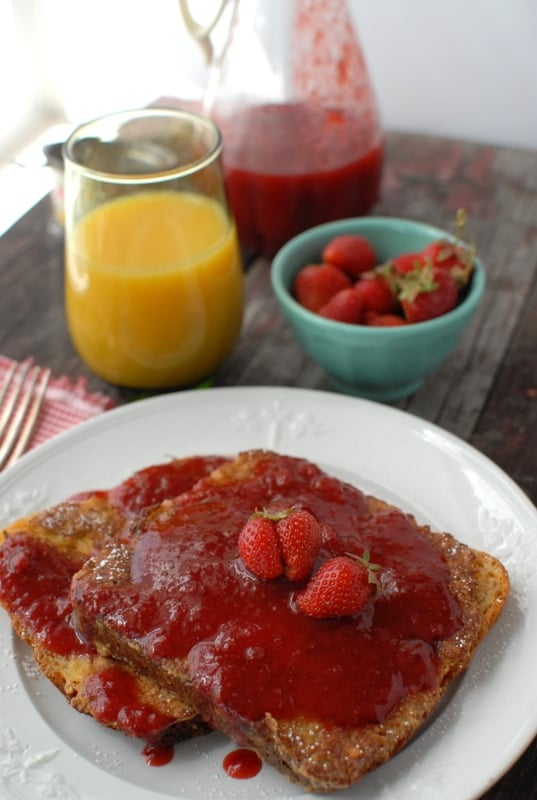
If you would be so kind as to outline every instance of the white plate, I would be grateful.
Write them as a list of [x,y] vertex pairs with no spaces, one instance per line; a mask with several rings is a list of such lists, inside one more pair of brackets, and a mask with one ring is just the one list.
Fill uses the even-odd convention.
[[[311,459],[330,472],[415,514],[419,521],[455,533],[462,541],[498,556],[510,572],[513,592],[498,623],[479,649],[470,667],[443,710],[410,746],[355,787],[329,797],[386,800],[436,800],[440,797],[467,800],[481,795],[516,760],[537,732],[537,684],[534,673],[537,660],[537,509],[503,472],[467,444],[429,423],[399,411],[359,399],[308,390],[257,387],[201,390],[163,396],[110,411],[60,436],[27,455],[0,477],[0,524],[58,501],[79,490],[111,487],[137,469],[176,456],[196,454],[234,454],[243,449],[261,447]],[[0,611],[0,796],[12,800],[96,800],[125,796],[137,800],[171,797],[186,800],[287,800],[309,796],[265,765],[257,778],[239,781],[226,776],[221,759],[234,747],[217,733],[177,746],[173,763],[161,768],[149,768],[142,759],[140,743],[100,727],[94,720],[78,715],[36,670],[28,651],[13,635],[6,615]]]

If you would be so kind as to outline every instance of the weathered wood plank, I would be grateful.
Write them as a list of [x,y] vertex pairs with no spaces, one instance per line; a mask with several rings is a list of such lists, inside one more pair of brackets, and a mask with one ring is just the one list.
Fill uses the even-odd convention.
[[532,289],[528,295],[526,304],[505,357],[497,375],[494,391],[489,397],[473,434],[470,438],[471,443],[497,463],[512,477],[537,506],[537,278],[537,272]]
[[534,152],[496,150],[485,146],[422,136],[417,157],[415,151],[409,165],[399,151],[406,146],[404,137],[396,134],[388,138],[386,188],[379,209],[380,213],[396,213],[403,208],[405,216],[416,217],[450,230],[458,206],[466,208],[469,216],[468,232],[474,241],[487,273],[487,288],[483,302],[472,323],[447,361],[404,406],[411,412],[435,422],[463,438],[470,436],[506,352],[517,321],[537,272],[537,158]]

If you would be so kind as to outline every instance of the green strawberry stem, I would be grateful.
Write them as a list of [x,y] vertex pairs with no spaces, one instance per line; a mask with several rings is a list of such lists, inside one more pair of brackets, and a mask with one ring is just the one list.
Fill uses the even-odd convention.
[[276,522],[285,518],[298,509],[298,506],[294,505],[290,507],[285,509],[272,511],[266,508],[260,509],[256,509],[253,513],[250,518],[262,517],[272,521]]
[[371,563],[370,558],[370,551],[366,549],[361,557],[360,557],[352,553],[346,553],[345,555],[363,565],[368,574],[368,582],[378,587],[378,579],[376,573],[382,569],[381,565],[375,563]]

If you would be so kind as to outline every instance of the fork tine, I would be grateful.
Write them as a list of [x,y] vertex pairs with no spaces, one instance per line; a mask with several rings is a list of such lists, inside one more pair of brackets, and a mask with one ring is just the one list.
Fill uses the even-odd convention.
[[9,370],[5,379],[0,396],[0,405],[6,401],[0,416],[0,434],[3,433],[12,414],[21,393],[26,376],[30,367],[29,363],[23,364],[20,370],[18,389],[11,391],[14,385],[15,377],[18,366],[15,362]]
[[51,369],[47,369],[43,370],[38,370],[38,376],[36,376],[35,387],[31,404],[29,404],[28,412],[25,419],[18,439],[8,459],[7,466],[14,462],[25,450],[29,442],[36,425],[45,397],[51,373]]
[[[6,397],[12,382],[15,373],[18,365],[14,362],[6,374],[2,388],[0,392],[0,406],[4,401],[5,397]],[[1,422],[0,427],[1,429]]]
[[0,418],[0,433],[2,437],[2,442],[0,448],[0,470],[7,465],[9,457],[19,435],[23,420],[31,400],[39,369],[34,369],[30,379],[30,385],[26,381],[31,364],[24,364],[19,373],[17,387],[13,383],[16,374],[8,376],[7,394],[13,385],[11,394],[7,395],[5,407]]
[[[5,433],[5,437],[0,448],[0,470],[12,464],[24,451],[29,441],[36,424],[46,392],[51,372],[50,369],[42,370],[36,366],[30,375],[29,381],[24,382],[28,372],[29,364],[21,371],[19,386],[10,399],[7,410],[2,415],[0,424],[7,421],[17,403],[19,403],[15,413],[11,418]],[[12,381],[14,375],[8,375],[7,380]],[[4,397],[6,393],[4,388],[1,396]]]

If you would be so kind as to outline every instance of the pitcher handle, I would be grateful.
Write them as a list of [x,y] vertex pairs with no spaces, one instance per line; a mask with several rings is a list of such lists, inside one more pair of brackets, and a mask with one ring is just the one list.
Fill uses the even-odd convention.
[[212,21],[207,25],[202,25],[197,22],[192,15],[189,7],[188,0],[179,0],[179,6],[187,30],[194,40],[198,42],[205,56],[207,63],[211,62],[213,54],[213,46],[210,37],[211,33],[217,24],[222,14],[227,3],[227,0],[221,0],[220,5]]

